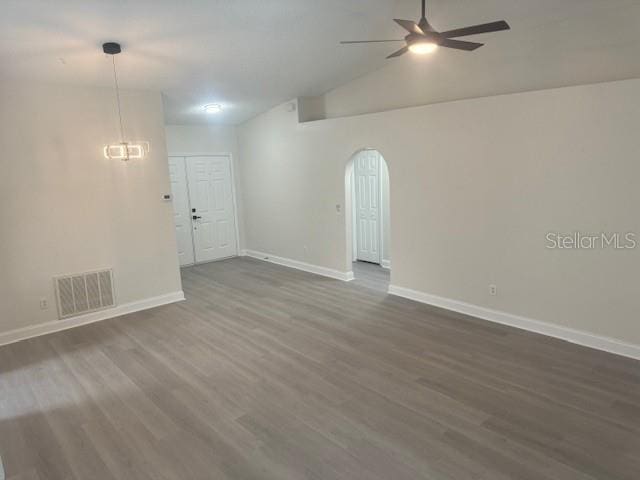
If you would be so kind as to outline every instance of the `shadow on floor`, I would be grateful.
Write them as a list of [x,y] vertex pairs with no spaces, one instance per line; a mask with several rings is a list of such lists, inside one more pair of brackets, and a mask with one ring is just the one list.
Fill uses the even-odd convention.
[[382,267],[380,265],[367,262],[357,261],[353,263],[354,280],[353,283],[361,286],[386,293],[387,293],[390,281],[390,270]]

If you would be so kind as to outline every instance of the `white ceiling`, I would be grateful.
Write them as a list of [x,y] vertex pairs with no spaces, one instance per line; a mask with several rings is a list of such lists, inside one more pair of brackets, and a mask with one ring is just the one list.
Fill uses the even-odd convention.
[[[3,0],[0,21],[0,76],[87,85],[110,86],[112,82],[110,61],[100,50],[104,40],[123,43],[124,53],[117,58],[121,87],[156,90],[164,93],[167,124],[239,123],[277,104],[297,96],[316,96],[385,65],[384,57],[397,45],[339,46],[339,39],[401,38],[404,34],[390,19],[419,17],[419,0]],[[437,28],[446,29],[501,19],[511,22],[513,30],[482,37],[492,49],[485,53],[494,67],[512,61],[514,38],[521,46],[529,40],[540,47],[535,67],[514,76],[513,83],[524,77],[534,78],[538,68],[561,68],[568,55],[583,55],[596,49],[605,59],[612,78],[640,74],[640,0],[428,0],[429,21]],[[394,62],[448,61],[445,55],[428,58],[405,55]],[[201,111],[205,103],[220,103],[225,109],[221,115],[206,115]],[[473,72],[466,72],[462,61],[451,65],[459,70],[459,82],[473,82]],[[564,55],[544,55],[561,48]],[[428,68],[420,72],[428,79]]]

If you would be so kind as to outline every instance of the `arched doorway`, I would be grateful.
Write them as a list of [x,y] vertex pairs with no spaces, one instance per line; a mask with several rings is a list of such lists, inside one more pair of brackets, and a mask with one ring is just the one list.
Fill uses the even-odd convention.
[[380,152],[374,149],[364,149],[355,153],[347,163],[345,173],[345,214],[347,238],[347,268],[354,272],[355,282],[368,287],[386,291],[389,283],[389,271],[391,267],[390,247],[391,239],[390,196],[389,170],[386,161]]

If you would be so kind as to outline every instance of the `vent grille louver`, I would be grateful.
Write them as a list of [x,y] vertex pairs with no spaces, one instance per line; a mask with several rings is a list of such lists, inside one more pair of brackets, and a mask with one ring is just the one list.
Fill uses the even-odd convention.
[[56,290],[58,304],[59,318],[65,318],[79,315],[85,313],[108,308],[115,306],[113,289],[112,270],[101,270],[103,271],[89,272],[57,277],[54,279]]
[[93,273],[85,275],[86,287],[87,291],[88,303],[90,309],[95,309],[100,308],[102,304],[101,300],[99,284],[98,275],[97,273]]
[[112,285],[112,271],[104,271],[98,273],[99,277],[100,292],[102,304],[105,305],[113,305],[114,301]]

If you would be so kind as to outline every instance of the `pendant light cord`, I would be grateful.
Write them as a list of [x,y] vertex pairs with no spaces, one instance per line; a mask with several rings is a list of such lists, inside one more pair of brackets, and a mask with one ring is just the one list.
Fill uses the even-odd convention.
[[115,55],[112,55],[114,79],[116,94],[117,103],[119,120],[120,131],[121,137],[121,143],[124,143],[124,133],[122,116],[121,111],[119,88],[117,75],[115,59]]

